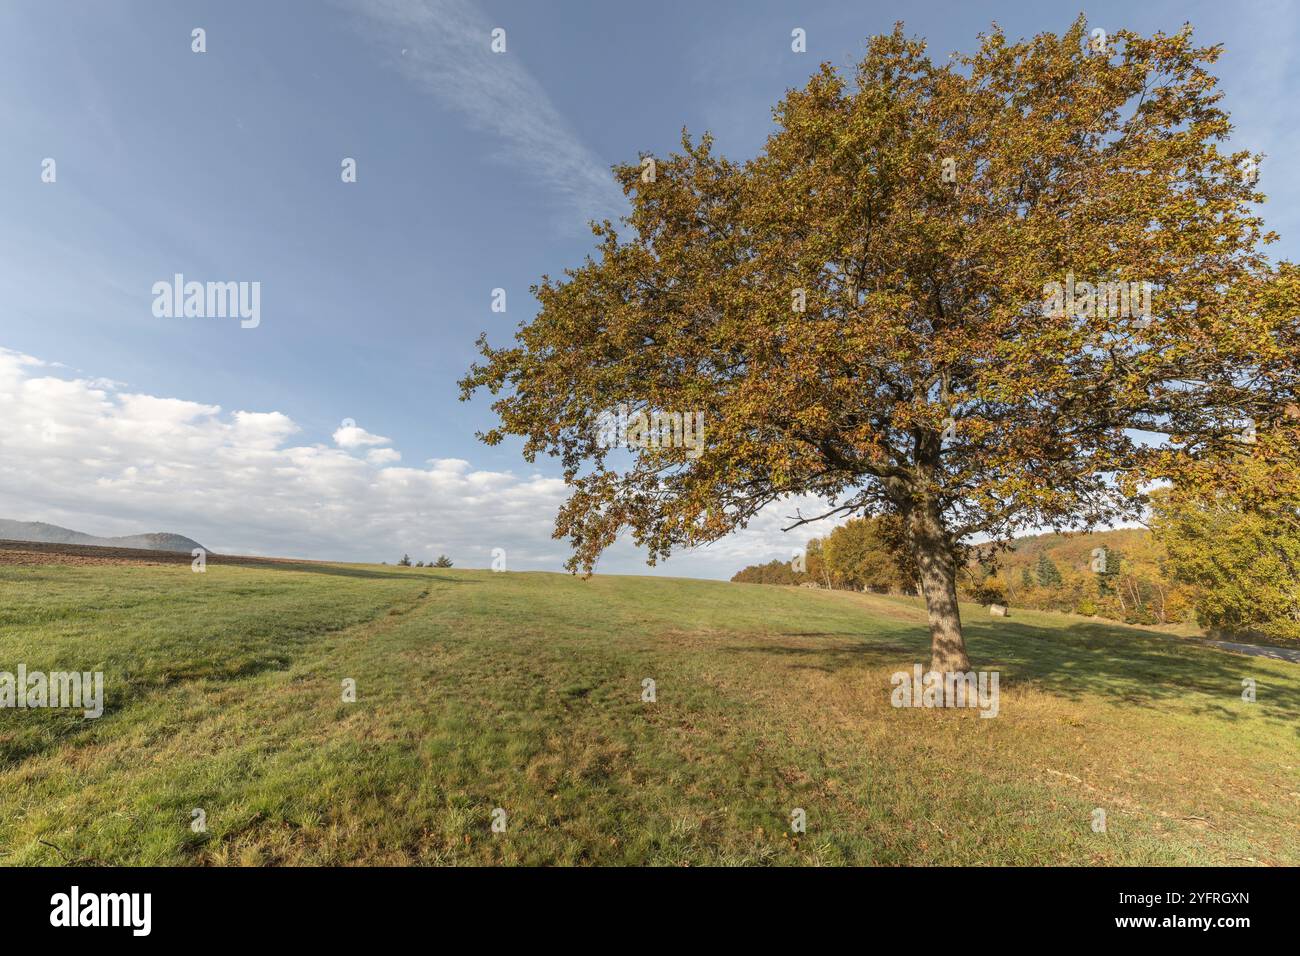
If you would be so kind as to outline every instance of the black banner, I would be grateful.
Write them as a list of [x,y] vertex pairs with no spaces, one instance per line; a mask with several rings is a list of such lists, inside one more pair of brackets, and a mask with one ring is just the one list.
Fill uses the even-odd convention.
[[1049,932],[1063,939],[1106,937],[1184,940],[1194,934],[1228,945],[1257,929],[1282,930],[1284,901],[1294,900],[1295,871],[1256,869],[855,869],[821,870],[631,869],[144,869],[0,869],[0,907],[12,939],[27,941],[77,934],[82,943],[94,936],[131,944],[286,940],[332,944],[400,937],[430,924],[445,929],[485,927],[494,935],[518,933],[536,942],[562,928],[567,935],[621,923],[631,934],[625,942],[633,946],[641,933],[657,934],[665,922],[688,918],[729,937],[764,939],[772,929],[821,921],[828,931],[840,919],[851,919],[854,933],[911,928],[921,939],[938,930],[951,943],[952,933]]

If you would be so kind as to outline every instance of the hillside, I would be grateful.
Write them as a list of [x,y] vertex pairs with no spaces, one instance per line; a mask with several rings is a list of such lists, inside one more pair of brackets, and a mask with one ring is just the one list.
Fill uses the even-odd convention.
[[[929,657],[924,613],[915,599],[690,580],[337,565],[246,566],[216,563],[196,575],[186,563],[78,566],[51,554],[44,563],[0,566],[0,659],[36,669],[81,666],[105,671],[106,711],[98,721],[52,710],[0,712],[0,864],[51,864],[70,859],[129,864],[937,864],[1298,864],[1300,665],[1227,653],[1145,630],[1030,610],[1003,621],[965,607],[972,660],[1002,675],[999,714],[891,707],[891,675]],[[1257,680],[1258,700],[1242,701],[1242,678]],[[794,809],[806,811],[807,833],[791,832]],[[355,680],[356,702],[342,700],[343,681]],[[496,809],[505,810],[506,832],[491,830]],[[1098,808],[1107,812],[1105,832],[1092,829]]]
[[[1087,533],[1046,534],[1015,539],[1010,549],[996,554],[996,569],[991,577],[1011,605],[1099,616],[1131,623],[1157,625],[1195,625],[1194,592],[1170,578],[1165,550],[1144,527]],[[977,565],[988,555],[976,549],[966,583],[988,570]]]
[[1143,528],[1133,528],[1081,533],[1056,534],[1051,532],[1014,539],[1012,550],[1005,555],[1004,563],[1016,567],[1034,566],[1040,554],[1046,554],[1059,565],[1083,572],[1088,571],[1093,551],[1098,548],[1125,551],[1144,545],[1151,532]]
[[5,519],[0,519],[0,540],[27,541],[41,543],[184,552],[189,553],[202,546],[190,538],[174,533],[146,533],[114,537],[102,537],[86,534],[43,522],[28,522]]

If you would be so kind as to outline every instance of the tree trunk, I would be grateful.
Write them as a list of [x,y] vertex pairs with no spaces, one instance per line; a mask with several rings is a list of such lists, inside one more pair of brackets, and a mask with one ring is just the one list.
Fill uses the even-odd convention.
[[971,670],[964,643],[957,599],[957,563],[955,549],[943,526],[937,508],[929,503],[920,503],[909,515],[909,528],[914,557],[919,572],[928,614],[932,645],[931,670],[941,673],[964,672]]

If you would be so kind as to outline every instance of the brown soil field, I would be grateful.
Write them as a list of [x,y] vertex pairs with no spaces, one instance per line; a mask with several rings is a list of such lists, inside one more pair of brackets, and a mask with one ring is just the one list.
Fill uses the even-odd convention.
[[[137,564],[141,565],[190,564],[193,559],[189,552],[176,552],[7,540],[0,539],[0,566],[13,565],[48,565],[52,564],[80,566]],[[207,552],[206,563],[290,568],[294,566],[318,566],[342,562],[321,562],[302,559],[223,555]]]

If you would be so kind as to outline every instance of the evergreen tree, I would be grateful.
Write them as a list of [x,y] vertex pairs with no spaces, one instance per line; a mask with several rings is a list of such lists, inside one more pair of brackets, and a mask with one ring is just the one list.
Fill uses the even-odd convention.
[[1123,558],[1123,554],[1117,550],[1107,549],[1105,555],[1105,569],[1098,572],[1098,591],[1100,595],[1105,596],[1114,594],[1118,585],[1121,566]]
[[1037,579],[1040,586],[1047,588],[1059,587],[1063,582],[1059,569],[1044,552],[1039,558],[1037,568]]

